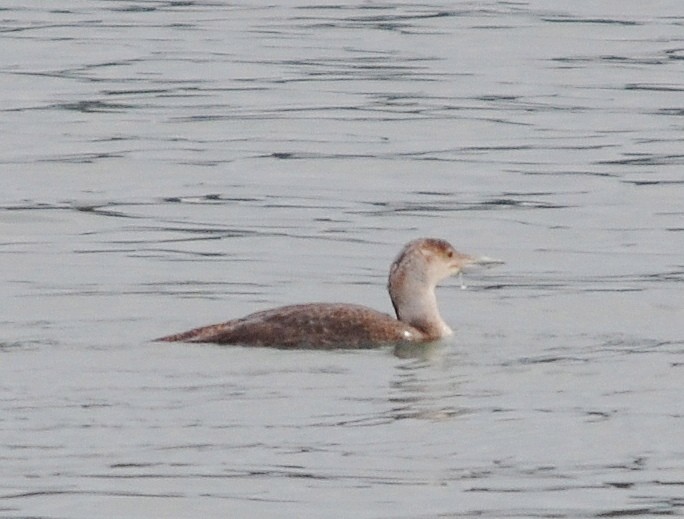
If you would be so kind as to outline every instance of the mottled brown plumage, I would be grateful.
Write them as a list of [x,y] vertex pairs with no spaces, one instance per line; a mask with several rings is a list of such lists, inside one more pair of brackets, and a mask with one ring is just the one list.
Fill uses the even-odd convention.
[[160,339],[166,341],[207,342],[222,344],[238,344],[284,348],[308,348],[331,349],[343,347],[351,349],[371,348],[383,344],[419,340],[423,337],[420,332],[388,315],[360,305],[320,303],[285,306],[251,314],[243,318],[199,328]]
[[251,314],[245,317],[160,338],[159,341],[203,342],[284,348],[352,349],[369,348],[405,342],[424,342],[437,340],[451,334],[451,330],[440,316],[435,295],[436,283],[470,265],[492,263],[492,260],[475,258],[458,253],[447,241],[437,239],[425,238],[409,242],[398,255],[390,269],[388,289],[398,319],[364,306],[349,304],[316,303],[286,306]]

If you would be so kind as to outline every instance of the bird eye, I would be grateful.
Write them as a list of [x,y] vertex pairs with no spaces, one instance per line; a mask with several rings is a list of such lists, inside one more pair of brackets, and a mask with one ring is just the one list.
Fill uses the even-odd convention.
[[449,258],[453,258],[454,253],[452,252],[454,251],[450,251],[449,250],[448,255]]

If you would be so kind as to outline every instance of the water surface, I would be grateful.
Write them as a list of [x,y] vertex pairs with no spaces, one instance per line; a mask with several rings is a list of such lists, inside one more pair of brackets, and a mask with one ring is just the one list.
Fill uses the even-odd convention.
[[[680,515],[684,506],[683,389],[684,344],[684,175],[684,6],[679,2],[476,2],[285,4],[111,1],[47,3],[5,2],[0,10],[0,133],[0,281],[3,293],[0,320],[0,515],[17,518],[294,516],[337,517],[618,517]],[[385,350],[357,352],[291,352],[149,342],[155,337],[280,304],[309,301],[352,301],[390,312],[384,287],[387,267],[404,242],[425,235],[444,237],[464,251],[506,259],[505,267],[444,285],[439,294],[443,315],[458,333],[418,357]]]

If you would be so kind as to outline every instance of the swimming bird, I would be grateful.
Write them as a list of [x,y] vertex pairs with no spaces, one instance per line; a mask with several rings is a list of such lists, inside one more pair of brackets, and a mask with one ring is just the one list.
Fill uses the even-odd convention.
[[474,257],[460,253],[444,239],[420,238],[405,245],[391,265],[387,286],[396,317],[360,305],[336,303],[316,303],[291,305],[258,312],[222,323],[202,327],[157,339],[168,342],[191,342],[273,347],[277,348],[348,349],[372,348],[390,344],[433,342],[454,333],[441,317],[434,292],[438,282],[470,266],[481,265],[487,266],[502,262],[484,257]]

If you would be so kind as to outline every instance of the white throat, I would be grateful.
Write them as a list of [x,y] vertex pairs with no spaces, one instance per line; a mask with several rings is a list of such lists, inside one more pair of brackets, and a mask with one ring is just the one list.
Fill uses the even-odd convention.
[[451,329],[441,317],[438,307],[435,292],[435,285],[426,283],[422,280],[414,280],[405,275],[396,277],[390,281],[390,294],[398,319],[416,328],[431,338],[436,339],[453,334]]

